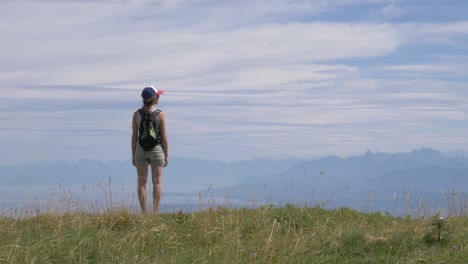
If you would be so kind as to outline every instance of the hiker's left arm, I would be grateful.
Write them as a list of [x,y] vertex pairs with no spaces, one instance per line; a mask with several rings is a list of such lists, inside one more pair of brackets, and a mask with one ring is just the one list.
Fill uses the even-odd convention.
[[166,131],[166,117],[164,112],[161,112],[159,115],[160,119],[161,131],[161,141],[162,145],[165,155],[165,165],[164,167],[168,165],[168,139]]

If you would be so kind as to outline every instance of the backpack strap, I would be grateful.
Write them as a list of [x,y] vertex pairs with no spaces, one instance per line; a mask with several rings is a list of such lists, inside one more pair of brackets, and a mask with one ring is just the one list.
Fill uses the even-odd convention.
[[162,110],[158,109],[157,109],[152,112],[148,112],[143,109],[143,108],[139,108],[141,109],[138,109],[138,111],[143,120],[146,116],[147,115],[154,115],[154,117],[157,117]]
[[[159,146],[162,142],[161,135],[161,129],[160,122],[159,120],[158,131],[158,138],[157,136],[158,140],[158,144]],[[159,115],[162,111],[160,109],[156,109],[156,110],[152,112],[152,116],[153,115],[155,119],[158,118]]]
[[160,109],[156,109],[156,110],[152,112],[152,115],[154,115],[154,117],[158,117],[158,116],[162,111]]
[[146,111],[141,108],[142,109],[138,109],[138,113],[139,113],[143,121],[145,119],[147,114],[148,114]]

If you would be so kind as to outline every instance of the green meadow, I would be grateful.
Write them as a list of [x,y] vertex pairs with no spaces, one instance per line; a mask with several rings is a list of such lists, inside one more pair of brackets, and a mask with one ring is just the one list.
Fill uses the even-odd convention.
[[0,263],[357,263],[465,263],[468,259],[468,219],[465,215],[446,218],[435,216],[428,218],[396,217],[380,213],[363,213],[347,208],[328,210],[321,207],[299,207],[288,204],[282,207],[268,206],[238,209],[219,207],[190,213],[136,214],[124,209],[115,209],[92,214],[86,213],[39,213],[34,216],[21,218],[0,217]]

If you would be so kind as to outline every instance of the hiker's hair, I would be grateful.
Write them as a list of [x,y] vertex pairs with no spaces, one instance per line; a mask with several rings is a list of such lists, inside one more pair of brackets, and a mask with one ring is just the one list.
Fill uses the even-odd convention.
[[155,104],[159,98],[159,95],[154,95],[154,96],[150,98],[145,101],[144,99],[143,102],[143,108],[150,109],[148,108],[152,108],[150,107]]

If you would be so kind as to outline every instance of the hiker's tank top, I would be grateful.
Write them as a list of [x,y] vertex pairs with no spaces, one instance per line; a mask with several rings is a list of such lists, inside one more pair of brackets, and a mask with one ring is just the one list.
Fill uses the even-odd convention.
[[[138,111],[137,112],[136,120],[138,127],[138,131],[140,131],[140,125],[142,117]],[[160,128],[160,121],[159,117],[155,119],[157,120],[156,121],[158,128]],[[153,112],[157,110],[155,107],[153,111],[150,112]]]

